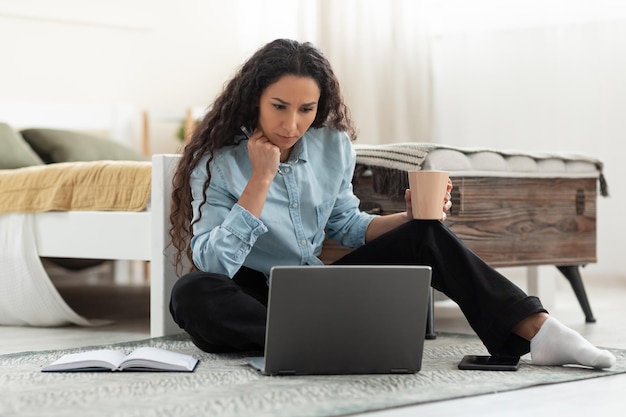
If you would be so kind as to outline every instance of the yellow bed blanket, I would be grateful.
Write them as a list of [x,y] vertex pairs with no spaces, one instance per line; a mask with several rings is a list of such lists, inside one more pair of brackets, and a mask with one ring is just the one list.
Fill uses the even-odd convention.
[[72,162],[48,164],[8,170],[0,170],[0,214],[13,212],[26,213],[34,213],[48,211],[67,211],[71,210],[84,211],[142,211],[148,206],[151,190],[151,161],[90,161],[88,162]]

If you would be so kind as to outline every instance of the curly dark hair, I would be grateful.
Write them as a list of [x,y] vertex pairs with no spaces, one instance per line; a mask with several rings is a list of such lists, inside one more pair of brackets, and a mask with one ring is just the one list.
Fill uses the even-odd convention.
[[194,129],[189,142],[185,147],[174,176],[170,218],[171,227],[169,231],[171,243],[176,249],[175,262],[177,269],[181,266],[184,255],[193,266],[190,240],[192,236],[193,217],[190,175],[202,157],[208,153],[210,156],[206,164],[208,178],[203,187],[204,200],[202,204],[206,203],[206,193],[210,180],[209,165],[213,158],[213,152],[223,147],[236,144],[241,137],[241,126],[253,127],[257,125],[259,114],[259,101],[263,91],[285,75],[293,75],[301,77],[309,77],[315,80],[320,90],[316,116],[311,126],[312,128],[327,127],[347,132],[352,140],[356,140],[356,132],[347,107],[343,100],[339,83],[327,59],[318,48],[308,42],[301,43],[295,40],[277,39],[267,44],[256,52],[252,56],[226,85],[205,116]]

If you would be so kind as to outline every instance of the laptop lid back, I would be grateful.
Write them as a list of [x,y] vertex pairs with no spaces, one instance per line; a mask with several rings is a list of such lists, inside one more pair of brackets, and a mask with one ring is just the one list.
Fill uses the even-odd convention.
[[421,367],[431,273],[431,268],[426,266],[319,266],[276,267],[271,270],[265,353],[265,374],[343,374],[410,373],[418,372]]

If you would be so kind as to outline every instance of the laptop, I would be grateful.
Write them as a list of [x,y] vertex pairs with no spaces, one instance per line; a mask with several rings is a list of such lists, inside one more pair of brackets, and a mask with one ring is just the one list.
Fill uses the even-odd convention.
[[270,273],[270,280],[264,357],[246,357],[247,362],[265,375],[358,374],[417,373],[421,368],[431,274],[431,268],[427,266],[288,266],[274,267]]

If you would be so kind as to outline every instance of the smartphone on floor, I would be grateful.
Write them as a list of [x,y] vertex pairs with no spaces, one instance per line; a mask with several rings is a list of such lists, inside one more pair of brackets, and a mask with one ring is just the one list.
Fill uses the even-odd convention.
[[464,370],[478,370],[501,371],[516,371],[519,367],[520,357],[501,357],[477,355],[465,355],[462,359],[458,366],[459,369]]

